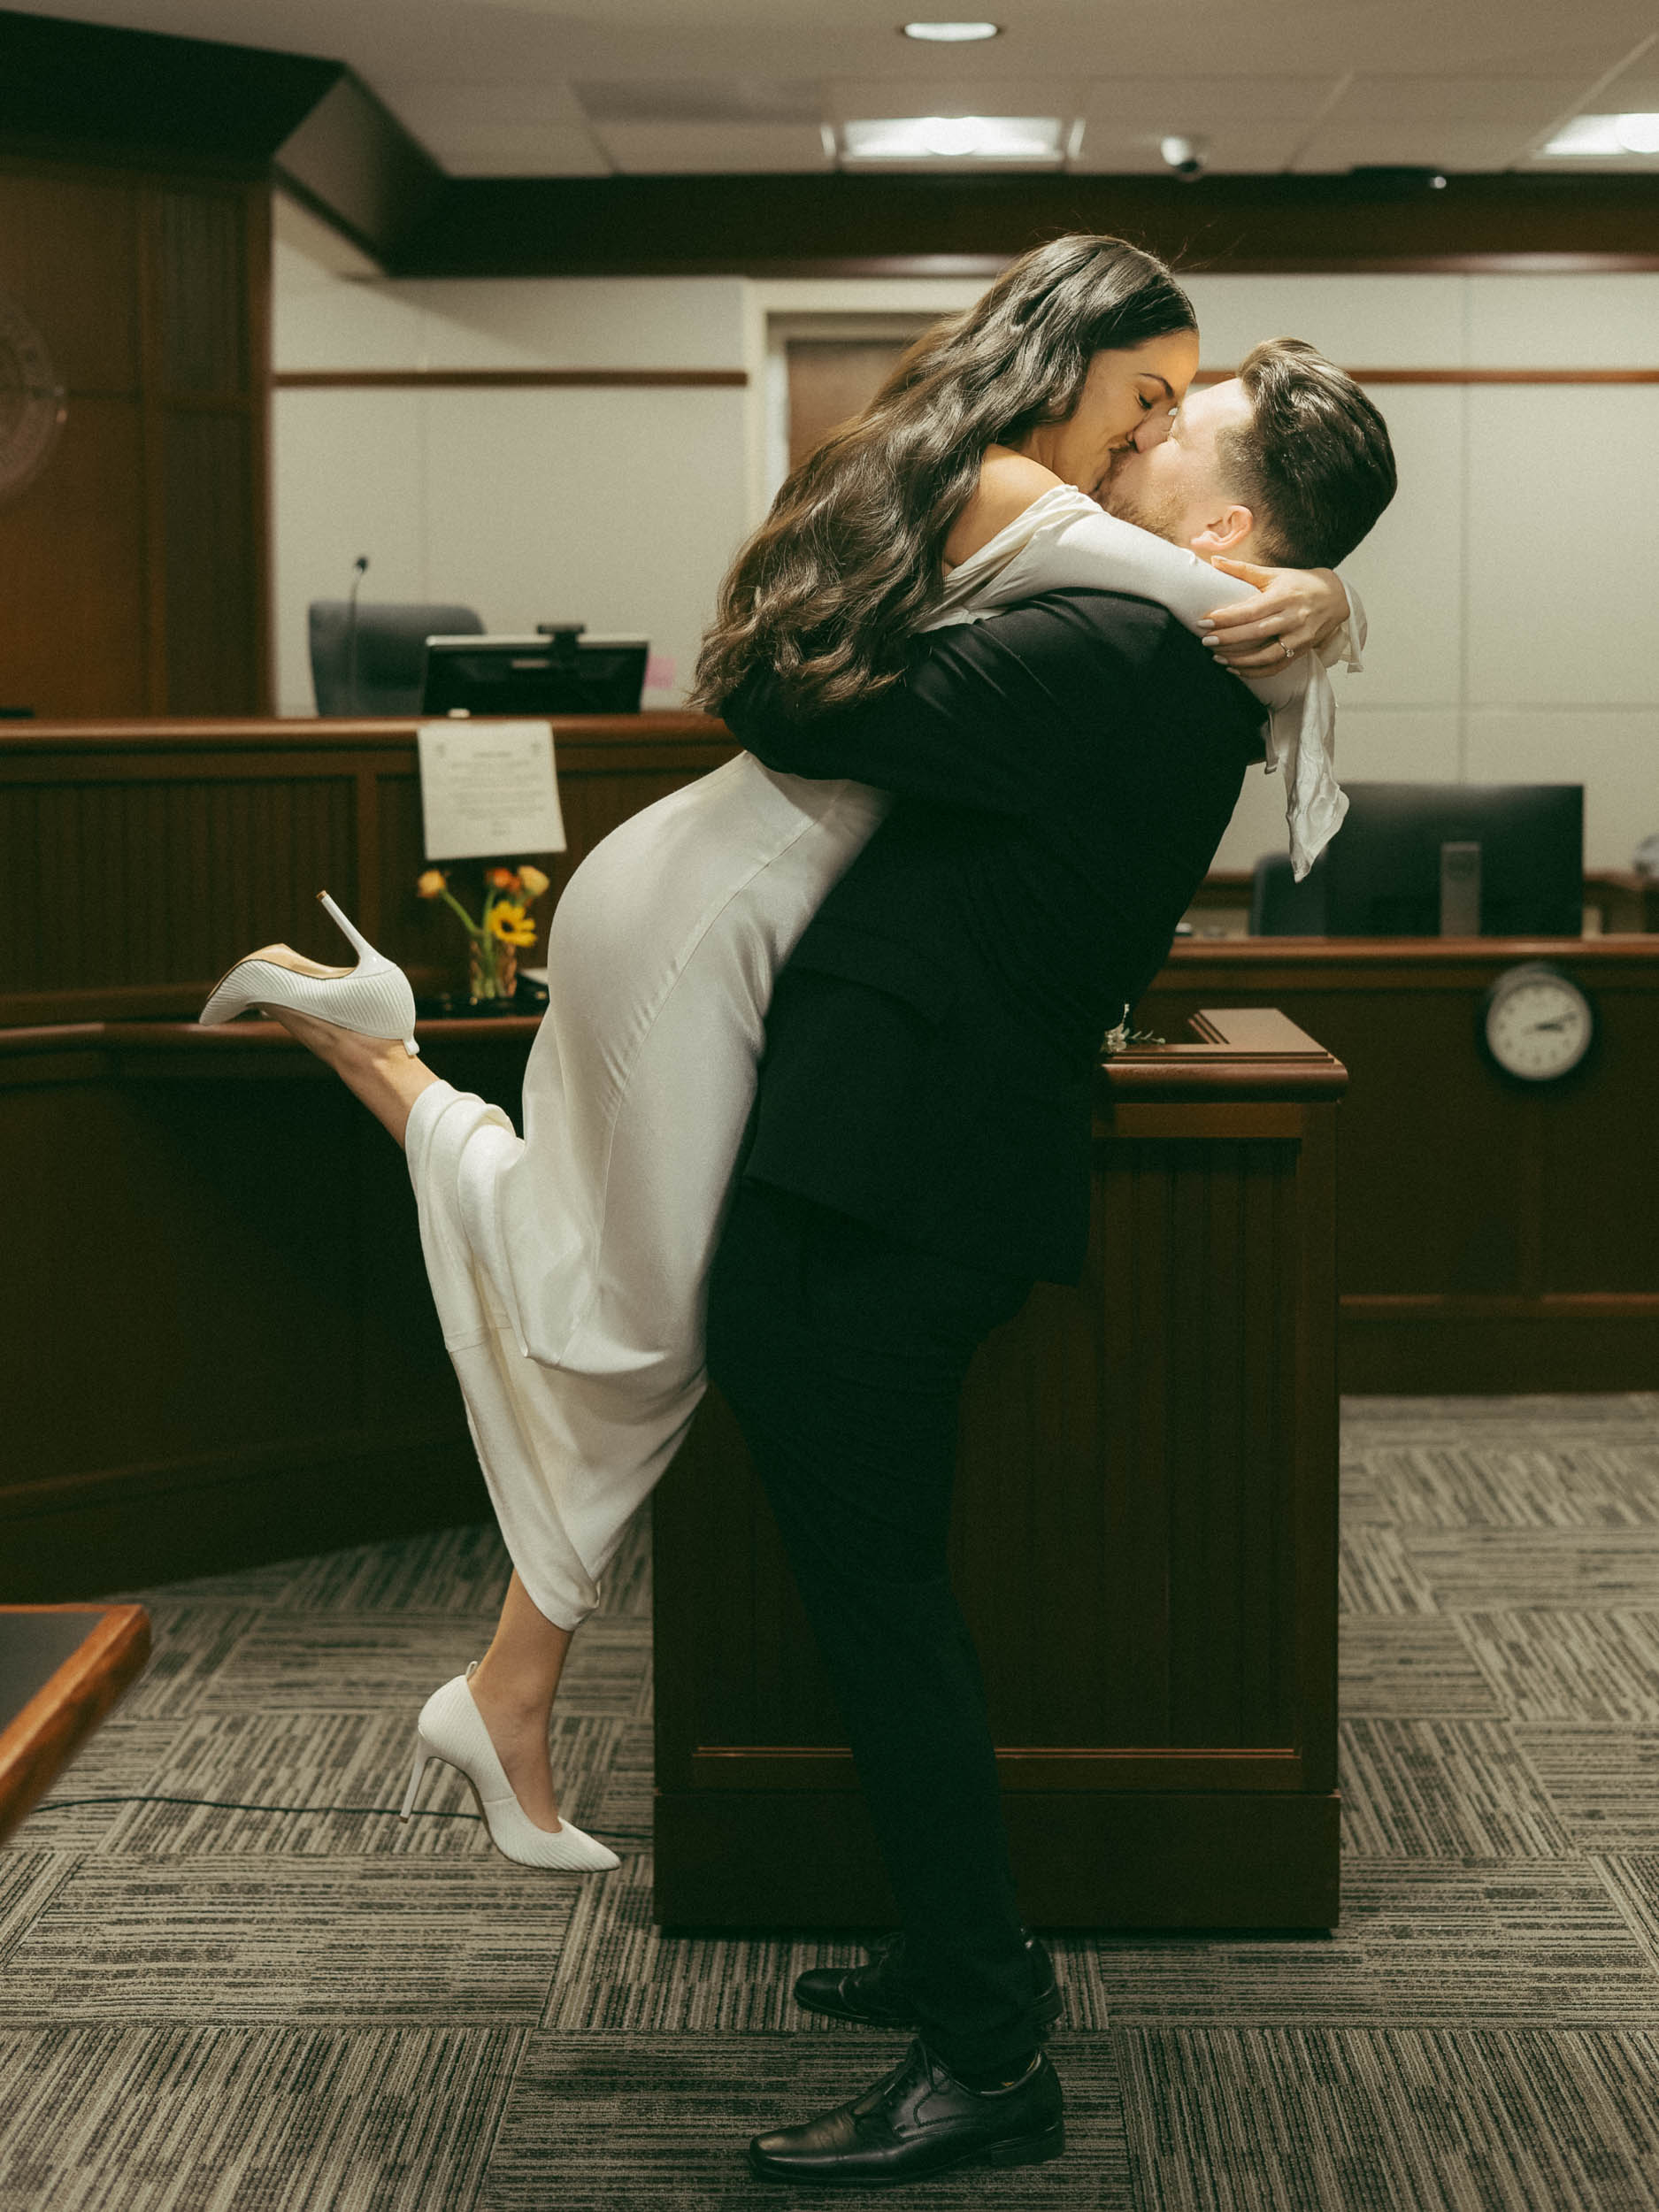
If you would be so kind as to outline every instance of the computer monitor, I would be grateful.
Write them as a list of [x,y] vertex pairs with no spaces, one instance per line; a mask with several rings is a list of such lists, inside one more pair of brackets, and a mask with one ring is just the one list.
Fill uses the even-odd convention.
[[649,647],[645,638],[586,634],[574,638],[538,635],[429,636],[422,711],[431,717],[462,711],[476,716],[625,714],[640,710]]
[[1579,936],[1583,926],[1583,785],[1354,784],[1347,787],[1350,810],[1327,851],[1325,927],[1330,935],[1400,936],[1403,935]]

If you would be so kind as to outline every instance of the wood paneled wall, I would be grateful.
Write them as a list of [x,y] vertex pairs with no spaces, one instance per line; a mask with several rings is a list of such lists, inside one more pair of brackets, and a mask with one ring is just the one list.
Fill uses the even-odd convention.
[[[342,940],[315,897],[326,887],[375,944],[406,968],[419,996],[461,987],[465,972],[465,937],[449,909],[419,900],[413,886],[425,864],[414,722],[217,721],[0,727],[0,1025],[194,1015],[229,963],[257,945],[280,941],[331,964],[342,957]],[[622,718],[572,718],[554,725],[566,852],[503,856],[539,861],[553,880],[540,923],[580,858],[624,818],[736,752],[724,726],[696,714],[665,713]]]
[[67,394],[67,420],[42,473],[0,509],[0,705],[47,716],[255,713],[269,709],[267,459],[269,269],[269,188],[239,179],[11,160],[0,161],[0,281],[40,334]]

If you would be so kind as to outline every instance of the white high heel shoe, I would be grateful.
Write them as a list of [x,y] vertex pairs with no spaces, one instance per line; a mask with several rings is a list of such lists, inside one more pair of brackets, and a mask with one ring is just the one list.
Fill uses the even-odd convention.
[[312,962],[284,945],[266,946],[240,960],[219,979],[197,1018],[199,1025],[221,1025],[249,1007],[288,1006],[346,1029],[384,1039],[400,1038],[408,1055],[418,1056],[421,1048],[413,1035],[416,1010],[412,990],[403,972],[367,941],[325,890],[318,898],[360,953],[356,969],[329,968]]
[[556,1832],[539,1828],[525,1814],[508,1779],[468,1684],[479,1663],[473,1660],[464,1673],[445,1683],[428,1698],[419,1716],[413,1766],[400,1816],[409,1819],[427,1761],[437,1757],[458,1768],[470,1782],[496,1847],[507,1857],[523,1864],[564,1870],[604,1870],[620,1864],[618,1855],[565,1819]]

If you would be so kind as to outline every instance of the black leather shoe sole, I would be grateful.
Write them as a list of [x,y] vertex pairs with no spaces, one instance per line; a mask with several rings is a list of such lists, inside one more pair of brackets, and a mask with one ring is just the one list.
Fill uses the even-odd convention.
[[754,2141],[749,2145],[749,2162],[751,2170],[761,2179],[813,2186],[896,2186],[973,2164],[1008,2168],[1046,2162],[1061,2155],[1064,2148],[1064,2121],[1057,2121],[1039,2133],[990,2145],[965,2145],[955,2153],[942,2152],[937,2160],[912,2163],[901,2171],[884,2173],[862,2163],[843,2167],[828,2161],[820,2165],[772,2166],[757,2150]]

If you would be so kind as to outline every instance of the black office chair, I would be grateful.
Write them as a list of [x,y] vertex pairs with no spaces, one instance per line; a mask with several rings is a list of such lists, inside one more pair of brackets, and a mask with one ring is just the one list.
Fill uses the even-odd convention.
[[434,634],[484,634],[484,624],[474,610],[452,604],[358,603],[354,628],[349,600],[311,602],[309,611],[310,651],[317,710],[320,716],[415,716],[421,711],[426,657],[425,640]]
[[1260,856],[1254,867],[1248,928],[1250,934],[1324,935],[1326,932],[1325,856],[1317,857],[1301,883],[1295,882],[1290,855],[1278,852]]

